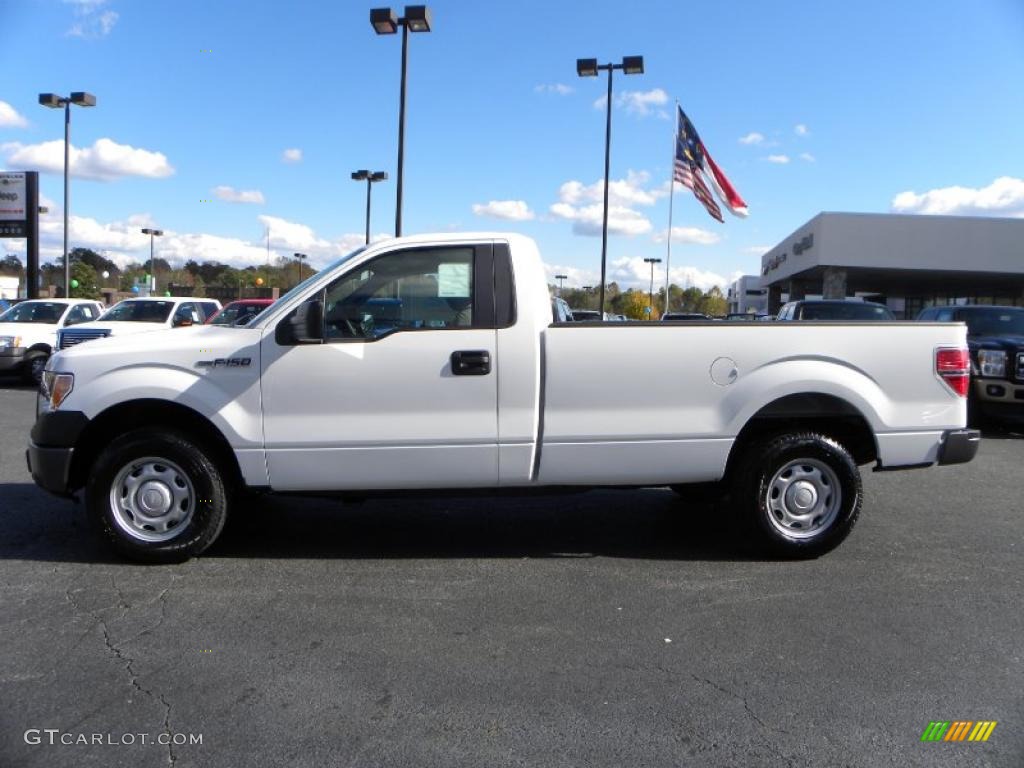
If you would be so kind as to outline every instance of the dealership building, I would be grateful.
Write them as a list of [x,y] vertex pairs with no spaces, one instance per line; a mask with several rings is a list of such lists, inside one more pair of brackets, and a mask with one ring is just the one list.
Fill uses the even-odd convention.
[[758,306],[757,295],[762,292],[768,313],[775,314],[784,301],[806,298],[857,298],[887,304],[898,318],[913,319],[922,308],[935,305],[974,303],[1024,306],[1024,219],[956,216],[839,213],[821,212],[762,256],[761,276],[745,276],[736,281],[730,291],[730,305],[740,312],[740,298],[746,306]]

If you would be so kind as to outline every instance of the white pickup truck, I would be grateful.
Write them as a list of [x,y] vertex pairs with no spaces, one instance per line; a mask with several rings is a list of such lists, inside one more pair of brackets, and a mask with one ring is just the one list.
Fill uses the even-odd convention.
[[671,486],[681,493],[721,491],[752,539],[779,556],[815,556],[833,548],[851,531],[863,501],[858,464],[889,470],[969,461],[977,451],[979,434],[965,428],[969,362],[962,323],[814,323],[784,324],[555,322],[540,253],[530,239],[506,233],[405,237],[359,249],[302,283],[244,327],[204,326],[92,341],[54,355],[47,365],[27,453],[30,470],[39,486],[65,496],[83,488],[87,512],[105,538],[126,556],[147,561],[177,560],[200,553],[215,541],[229,513],[243,515],[252,491],[362,496],[414,489],[437,493],[615,486]]

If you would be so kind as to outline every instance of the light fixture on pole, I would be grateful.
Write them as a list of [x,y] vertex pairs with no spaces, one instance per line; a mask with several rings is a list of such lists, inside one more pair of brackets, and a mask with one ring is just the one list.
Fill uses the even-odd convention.
[[653,290],[654,272],[655,264],[661,263],[663,259],[657,258],[644,258],[644,263],[651,263],[651,277],[649,297],[649,315],[651,315],[651,319],[653,319]]
[[62,97],[56,94],[48,93],[39,94],[38,100],[41,105],[55,109],[63,107],[65,111],[64,162],[64,216],[63,233],[64,297],[70,297],[70,272],[68,242],[69,210],[69,157],[70,135],[70,105],[74,104],[82,107],[91,107],[96,105],[96,96],[86,92],[72,92],[69,97]]
[[406,93],[408,32],[431,32],[432,14],[426,5],[405,6],[403,18],[397,17],[391,8],[378,8],[370,10],[370,22],[378,35],[396,34],[398,26],[402,26],[402,49],[398,149],[396,184],[396,206],[395,233],[397,237],[402,235],[402,213],[403,191],[405,113]]
[[562,294],[564,280],[569,276],[562,274],[558,274],[554,276],[559,283],[558,292],[559,298]]
[[299,282],[302,283],[302,261],[308,259],[308,255],[301,253],[295,252],[294,257],[298,260],[299,266]]
[[370,239],[371,205],[371,188],[373,183],[387,180],[388,174],[382,171],[371,171],[363,169],[351,173],[351,179],[358,181],[367,181],[366,206],[365,243],[369,245]]
[[154,253],[154,237],[164,235],[163,230],[148,228],[142,228],[141,233],[150,235],[151,245],[150,268],[150,278],[148,287],[151,294],[156,292],[157,285],[156,280]]
[[603,320],[606,276],[608,219],[611,129],[613,71],[620,68],[626,75],[644,74],[643,56],[628,56],[623,58],[621,63],[598,64],[597,59],[577,59],[577,74],[581,77],[597,76],[599,71],[608,71],[606,114],[605,163],[602,235],[601,276],[599,307]]

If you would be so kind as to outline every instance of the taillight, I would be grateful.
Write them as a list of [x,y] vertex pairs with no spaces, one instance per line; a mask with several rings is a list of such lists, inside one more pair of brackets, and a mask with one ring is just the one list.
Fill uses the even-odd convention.
[[970,358],[968,348],[938,348],[935,353],[935,372],[949,387],[953,392],[962,397],[966,397],[969,391],[970,377]]

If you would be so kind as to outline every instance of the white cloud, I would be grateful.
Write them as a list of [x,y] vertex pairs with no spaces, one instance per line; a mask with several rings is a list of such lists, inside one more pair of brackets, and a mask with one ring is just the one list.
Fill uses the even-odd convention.
[[751,132],[740,138],[739,143],[747,145],[757,145],[763,143],[765,138],[764,135],[758,132]]
[[[609,184],[609,201],[611,205],[652,205],[660,198],[668,195],[668,187],[649,189],[643,188],[650,182],[650,174],[645,171],[637,172],[629,170],[625,179],[611,180]],[[576,205],[582,202],[603,202],[604,182],[602,178],[589,186],[575,180],[564,183],[559,190],[560,202]]]
[[1024,217],[1024,179],[1006,176],[995,179],[989,186],[979,188],[956,186],[934,189],[920,194],[910,191],[901,192],[892,200],[892,210],[903,213],[962,215],[995,215],[1015,217]]
[[[179,268],[188,260],[215,261],[237,267],[265,265],[267,258],[265,228],[253,241],[199,232],[177,232],[162,226],[165,234],[155,239],[155,254]],[[87,247],[101,253],[122,267],[131,262],[144,263],[149,257],[149,236],[140,233],[140,228],[160,226],[149,213],[136,213],[120,221],[101,222],[93,218],[71,215],[69,223],[69,243],[71,247]],[[308,254],[312,265],[318,268],[364,244],[364,233],[346,233],[332,240],[319,237],[307,226],[276,217],[260,216],[259,221],[271,227],[271,263],[280,258],[291,258],[296,251]],[[62,220],[52,213],[40,218],[40,255],[43,262],[60,259],[62,252]],[[20,253],[24,249],[23,240],[19,250],[14,250],[18,241],[0,239],[0,256],[4,250]],[[387,234],[376,234],[374,241],[392,237]]]
[[[651,277],[651,265],[643,261],[643,256],[634,256],[613,260],[609,266],[609,282],[614,281],[624,288],[631,287],[649,289]],[[669,270],[670,282],[682,287],[697,287],[705,291],[714,286],[724,287],[728,281],[725,276],[696,267],[685,266],[673,267]],[[654,286],[656,290],[665,283],[665,273],[664,264],[656,264],[654,271]]]
[[0,100],[0,127],[5,127],[22,128],[28,126],[28,120],[21,115],[7,102]]
[[[717,233],[695,227],[678,227],[674,226],[672,229],[672,242],[706,245],[711,245],[719,242],[721,238]],[[667,231],[663,230],[655,235],[654,241],[660,243],[664,243],[666,239]]]
[[805,153],[801,153],[799,157],[803,160],[807,162],[815,162],[816,158],[812,154],[808,152],[803,152]]
[[475,215],[517,221],[530,220],[534,218],[534,214],[529,208],[526,202],[521,200],[513,200],[497,201],[493,200],[485,204],[472,204],[472,210]]
[[598,271],[581,269],[576,267],[561,265],[551,265],[544,263],[544,268],[547,278],[547,283],[558,286],[558,280],[554,277],[559,274],[567,276],[562,285],[566,288],[577,288],[599,284],[600,278]]
[[213,193],[220,199],[228,202],[237,203],[262,204],[266,202],[261,191],[257,190],[237,190],[230,186],[222,185],[214,188]]
[[767,156],[765,159],[769,162],[776,164],[786,164],[790,162],[789,156],[782,154],[775,154]]
[[[632,207],[638,205],[649,206],[668,194],[669,189],[667,184],[651,189],[645,188],[650,180],[650,173],[629,170],[625,179],[612,180],[609,184],[609,233],[633,235],[644,234],[652,230],[651,222],[643,215]],[[580,235],[600,235],[602,227],[604,183],[601,179],[589,185],[573,180],[560,185],[558,202],[549,207],[549,211],[555,217],[572,221],[574,233]]]
[[[654,109],[667,104],[669,99],[667,93],[659,87],[648,91],[623,91],[615,95],[614,100],[616,108],[625,108],[627,112],[641,116],[647,116],[655,111],[659,114],[663,111]],[[594,108],[599,109],[605,109],[607,101],[607,96],[603,96],[594,101]]]
[[[72,146],[69,151],[70,172],[72,176],[89,179],[107,181],[130,176],[160,178],[170,176],[175,172],[164,154],[117,143],[108,138],[100,138],[90,147],[81,149]],[[33,145],[11,142],[0,145],[0,152],[5,153],[8,167],[38,170],[50,173],[63,173],[63,140],[55,140]]]
[[554,83],[552,84],[540,84],[534,87],[534,91],[540,93],[551,93],[564,96],[573,92],[573,88],[567,85],[560,83]]
[[286,163],[298,163],[302,161],[303,157],[302,149],[297,148],[286,148],[282,154],[282,161]]
[[768,251],[771,250],[772,246],[762,245],[757,245],[753,246],[749,246],[742,249],[742,253],[759,256],[762,255]]
[[111,10],[103,10],[107,0],[64,0],[65,4],[73,6],[73,12],[77,21],[65,32],[65,36],[94,39],[107,36],[112,30],[119,18],[119,14]]
[[809,135],[809,130],[805,124],[797,124],[794,128],[794,132],[799,136],[805,136]]
[[[575,207],[566,203],[555,203],[549,209],[554,216],[573,222],[573,232],[578,235],[597,236],[602,234],[603,212],[603,204],[598,203],[581,207]],[[608,233],[613,234],[638,235],[648,233],[652,227],[651,222],[641,213],[626,207],[610,205],[608,212]]]

